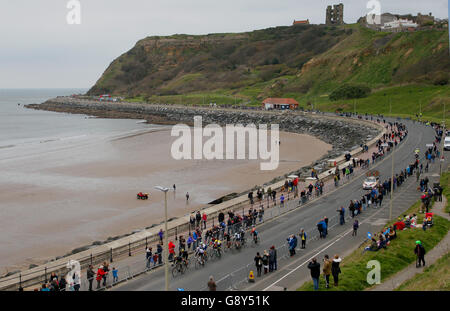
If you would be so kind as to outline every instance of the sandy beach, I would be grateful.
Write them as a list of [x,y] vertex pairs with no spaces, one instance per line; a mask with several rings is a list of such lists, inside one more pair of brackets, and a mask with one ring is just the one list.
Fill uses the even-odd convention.
[[[55,148],[51,151],[39,152],[13,157],[0,157],[0,255],[0,274],[27,266],[31,263],[37,264],[59,255],[63,255],[75,248],[159,223],[163,220],[163,194],[153,189],[156,184],[171,187],[175,182],[177,191],[170,191],[168,197],[169,217],[178,217],[207,206],[209,202],[233,192],[240,192],[269,181],[276,177],[309,164],[327,153],[331,146],[311,136],[280,132],[280,166],[274,171],[260,171],[258,160],[173,160],[170,153],[172,143],[176,138],[170,136],[170,130],[164,127],[156,130],[113,139],[108,138]],[[151,198],[147,201],[136,200],[136,193],[140,191],[150,193]],[[190,202],[186,204],[185,192],[190,193]]]

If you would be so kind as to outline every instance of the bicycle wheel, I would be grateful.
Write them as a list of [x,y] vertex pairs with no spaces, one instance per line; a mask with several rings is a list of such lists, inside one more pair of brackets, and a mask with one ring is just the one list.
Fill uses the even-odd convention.
[[178,267],[175,266],[172,270],[172,275],[174,279],[177,275],[179,271],[178,272]]

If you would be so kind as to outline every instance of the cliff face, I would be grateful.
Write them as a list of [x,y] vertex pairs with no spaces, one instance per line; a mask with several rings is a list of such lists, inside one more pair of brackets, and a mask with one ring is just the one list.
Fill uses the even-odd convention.
[[173,95],[195,91],[222,89],[235,89],[260,82],[270,81],[274,76],[293,75],[312,57],[321,54],[352,33],[352,29],[309,25],[303,25],[292,27],[280,27],[239,34],[219,34],[200,36],[177,35],[169,37],[149,37],[140,41],[128,52],[114,60],[88,94],[112,93],[133,96],[141,94],[150,95]]
[[131,97],[138,96],[165,96],[194,93],[217,93],[234,94],[249,100],[257,100],[269,96],[275,97],[282,96],[296,97],[306,94],[320,94],[330,92],[341,83],[362,83],[375,88],[412,82],[431,83],[436,76],[448,75],[450,68],[450,61],[448,55],[448,31],[436,30],[420,31],[412,33],[384,33],[371,30],[356,24],[342,26],[306,25],[273,28],[238,34],[217,34],[200,36],[178,35],[167,37],[149,37],[138,42],[131,50],[114,60],[101,77],[88,93],[90,95],[109,93]]

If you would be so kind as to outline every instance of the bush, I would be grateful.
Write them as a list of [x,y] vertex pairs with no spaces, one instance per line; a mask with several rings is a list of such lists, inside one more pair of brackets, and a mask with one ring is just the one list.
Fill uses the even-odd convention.
[[441,72],[437,74],[433,81],[433,84],[436,85],[447,85],[449,81],[449,79],[448,74]]
[[366,86],[352,85],[344,84],[339,87],[332,92],[329,96],[330,100],[334,101],[343,99],[347,99],[362,98],[366,97],[370,94],[371,90],[370,88]]

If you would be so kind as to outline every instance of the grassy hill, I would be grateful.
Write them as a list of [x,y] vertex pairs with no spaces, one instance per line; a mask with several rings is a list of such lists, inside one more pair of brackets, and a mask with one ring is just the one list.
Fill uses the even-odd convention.
[[[296,98],[304,109],[316,108],[332,111],[336,110],[351,111],[365,112],[401,115],[409,115],[421,112],[429,119],[442,120],[443,103],[449,103],[450,93],[448,84],[450,65],[447,30],[434,29],[414,32],[392,33],[374,31],[356,24],[342,26],[308,25],[270,28],[246,33],[206,35],[202,36],[176,35],[168,37],[149,37],[140,41],[131,50],[114,60],[88,94],[110,93],[125,96],[133,100],[161,103],[193,104],[200,105],[209,103],[259,105],[262,99],[271,96]],[[371,96],[362,99],[331,101],[327,96],[343,83],[369,86],[372,90]]]

